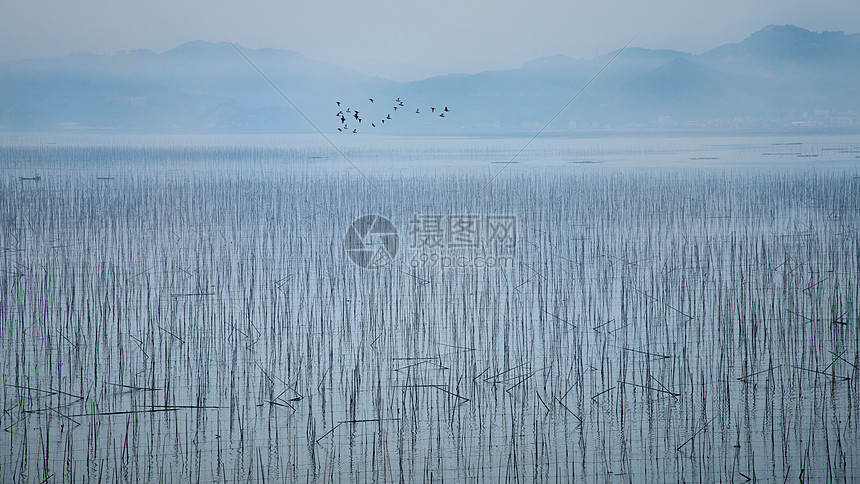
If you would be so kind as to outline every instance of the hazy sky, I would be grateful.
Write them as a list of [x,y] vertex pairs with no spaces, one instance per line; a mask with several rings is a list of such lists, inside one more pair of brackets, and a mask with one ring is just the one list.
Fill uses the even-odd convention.
[[848,33],[860,32],[860,0],[834,0],[815,3],[809,0],[667,0],[656,2],[637,0],[594,0],[590,2],[554,0],[348,0],[294,1],[251,0],[246,2],[153,0],[147,1],[88,0],[81,2],[54,0],[4,1],[0,23],[0,60],[59,55],[82,50],[103,53],[144,48],[161,52],[189,40],[223,41],[227,38],[249,47],[272,47],[296,50],[309,57],[350,67],[364,73],[408,81],[437,74],[515,67],[534,58],[557,54],[586,58],[618,48],[636,35],[633,45],[652,48],[670,48],[697,53],[727,42],[736,42],[769,24],[793,24],[812,30],[842,30]]

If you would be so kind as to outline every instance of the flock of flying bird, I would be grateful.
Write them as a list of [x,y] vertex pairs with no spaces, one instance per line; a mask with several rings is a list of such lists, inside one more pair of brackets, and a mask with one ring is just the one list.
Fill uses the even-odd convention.
[[[345,110],[341,109],[336,114],[342,126],[336,129],[340,132],[350,132],[349,122],[354,122],[361,125],[362,118],[358,109],[347,107]],[[450,112],[447,106],[440,109],[434,106],[430,106],[430,113],[435,115],[438,109],[438,117],[444,118],[446,113]],[[393,110],[396,113],[399,108],[406,108],[405,103],[398,97],[394,102]],[[380,126],[393,119],[390,112],[385,117],[380,120]],[[358,128],[354,124],[351,133],[358,133]],[[376,122],[369,122],[372,129],[377,127]],[[416,107],[415,114],[421,114],[420,107]],[[342,104],[340,101],[335,101],[339,109]],[[368,98],[371,104],[375,103],[374,98]]]

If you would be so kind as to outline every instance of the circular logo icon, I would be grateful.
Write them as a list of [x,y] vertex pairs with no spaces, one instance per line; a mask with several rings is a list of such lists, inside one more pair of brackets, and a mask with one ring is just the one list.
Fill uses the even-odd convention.
[[397,230],[393,223],[381,215],[372,214],[362,216],[355,220],[348,229],[344,240],[346,252],[352,261],[359,266],[366,269],[377,269],[390,263],[394,258],[398,250],[399,238]]

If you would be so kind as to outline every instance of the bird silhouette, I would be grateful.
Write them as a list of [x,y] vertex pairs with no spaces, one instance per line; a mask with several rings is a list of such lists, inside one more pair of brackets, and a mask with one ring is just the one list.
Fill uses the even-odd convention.
[[[349,132],[350,130],[354,133],[358,132],[357,128],[349,128],[347,123],[348,117],[356,120],[359,124],[363,123],[359,110],[348,107],[343,107],[335,116],[341,121],[341,127],[337,128],[338,132]],[[395,114],[400,107],[405,107],[405,102],[397,96],[392,107]],[[447,105],[438,109],[438,117],[445,118],[447,113],[452,112]],[[393,120],[391,111],[383,118],[378,121],[384,126],[385,122]],[[426,109],[429,107],[431,113],[437,113],[437,106],[425,106],[425,110],[424,114],[426,114]],[[420,106],[416,106],[415,114],[420,115],[421,114]],[[373,128],[377,128],[377,122],[370,122]],[[375,103],[375,98],[367,98],[370,103]],[[342,106],[342,101],[336,101],[337,106]]]
[[340,101],[336,101],[338,107],[340,107],[341,103]]

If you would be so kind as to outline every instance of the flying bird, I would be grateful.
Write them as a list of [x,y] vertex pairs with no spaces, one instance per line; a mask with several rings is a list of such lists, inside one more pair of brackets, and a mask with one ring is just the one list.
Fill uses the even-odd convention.
[[340,107],[341,103],[340,101],[336,101],[338,107]]
[[[363,122],[358,109],[353,110],[350,106],[343,110],[339,110],[335,116],[340,119],[342,126],[337,128],[338,132],[347,132],[351,129],[353,133],[358,133],[357,128],[349,128],[348,126],[346,113],[360,124]],[[392,107],[396,114],[398,108],[405,107],[405,102],[399,97],[397,97]],[[439,109],[438,117],[445,118],[447,113],[452,112],[447,105]],[[387,120],[392,120],[391,112],[379,121],[383,126]],[[437,111],[437,106],[424,106],[429,107],[431,112],[435,114]],[[415,114],[422,114],[419,106],[416,105]],[[367,98],[370,103],[375,103],[375,98]],[[377,122],[370,122],[373,128],[377,127]],[[337,106],[342,106],[342,101],[336,101]]]

